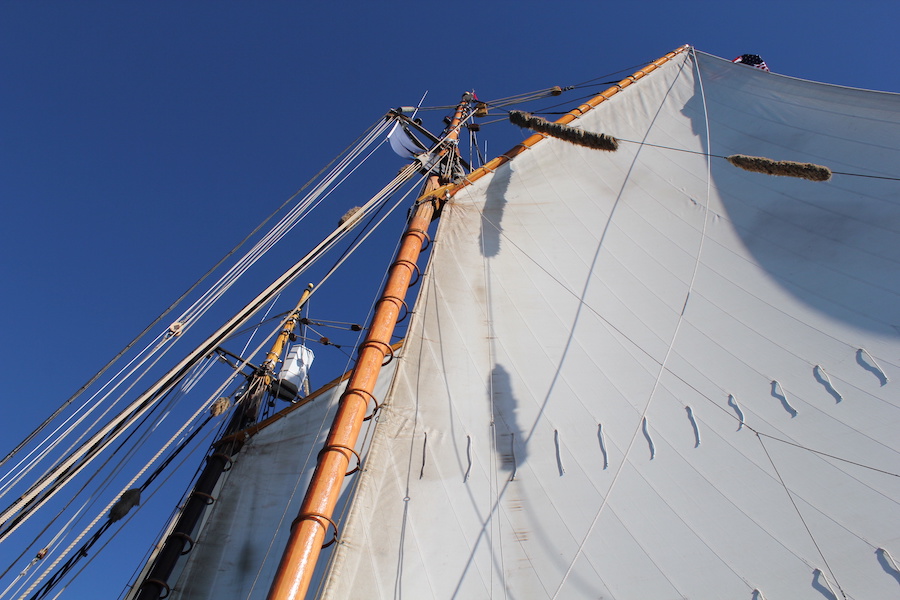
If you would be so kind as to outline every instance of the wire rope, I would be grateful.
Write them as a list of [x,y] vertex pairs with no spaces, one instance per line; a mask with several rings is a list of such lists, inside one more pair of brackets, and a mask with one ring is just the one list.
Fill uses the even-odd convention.
[[[383,121],[381,125],[373,129],[368,136],[364,139],[365,145],[369,145],[385,130],[387,125]],[[290,228],[285,224],[285,220],[281,221],[280,226],[276,227],[277,232],[279,236],[270,236],[262,246],[262,247],[267,248],[271,247],[270,243],[275,237],[282,236],[284,232]],[[230,285],[230,283],[234,281],[233,273],[230,275],[227,274],[221,281],[225,282],[221,285],[217,286],[212,296],[215,297],[220,297],[223,291],[223,285]],[[202,312],[209,304],[209,295],[203,297],[199,303],[199,311],[197,312]],[[64,436],[55,436],[55,438],[51,448],[59,444]],[[80,417],[72,426],[71,425],[68,431],[74,430],[74,427],[81,423],[84,417]],[[251,251],[248,255],[252,258],[260,253],[256,251]],[[31,468],[20,474],[19,478],[14,481],[19,481]],[[195,317],[197,313],[191,314],[190,310],[185,314],[190,317]],[[333,174],[333,176],[327,179],[329,183],[333,181],[337,174]],[[361,149],[357,149],[357,151],[351,153],[354,157],[358,155]],[[135,372],[135,369],[132,369],[129,374],[125,376],[126,378]],[[348,161],[342,161],[342,167],[344,167],[348,164]],[[322,189],[321,186],[317,188],[317,190],[320,196]],[[128,387],[125,393],[134,386],[133,385]],[[109,393],[102,398],[105,399],[109,397]],[[83,439],[86,434],[82,434],[82,436],[78,439]],[[100,416],[107,414],[109,409]],[[142,365],[144,361],[140,361],[139,365]],[[46,456],[47,452],[43,452],[43,456]],[[48,471],[48,472],[54,468],[52,466]],[[305,204],[307,205],[310,203],[306,202]],[[250,258],[249,260],[244,262],[250,262]],[[150,364],[155,364],[156,360],[154,362]],[[95,424],[99,421],[95,421]],[[197,303],[194,304],[197,306]],[[112,388],[115,389],[115,386]],[[315,196],[311,196],[314,198]],[[71,451],[71,445],[70,448]]]
[[253,230],[185,291],[167,308],[128,343],[109,361],[37,427],[20,442],[0,462],[0,467],[4,464],[43,431],[43,429],[58,417],[70,404],[99,379],[114,364],[167,315],[241,247],[269,221],[289,203],[301,193],[339,158],[368,134],[367,132],[376,127],[382,119],[372,125],[359,137],[333,159],[277,209],[256,226]]

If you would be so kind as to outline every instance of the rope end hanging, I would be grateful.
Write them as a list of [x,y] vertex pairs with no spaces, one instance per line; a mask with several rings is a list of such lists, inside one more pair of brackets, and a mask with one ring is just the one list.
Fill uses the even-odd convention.
[[509,114],[510,122],[520,127],[531,129],[535,131],[573,144],[604,151],[614,151],[618,149],[618,140],[614,137],[601,133],[588,132],[581,129],[556,123],[552,123],[542,118],[520,111],[512,110]]
[[736,154],[726,157],[726,160],[734,166],[748,171],[777,176],[785,176],[806,179],[812,181],[829,181],[833,172],[827,167],[810,163],[802,163],[791,161],[777,161],[763,157],[759,157]]

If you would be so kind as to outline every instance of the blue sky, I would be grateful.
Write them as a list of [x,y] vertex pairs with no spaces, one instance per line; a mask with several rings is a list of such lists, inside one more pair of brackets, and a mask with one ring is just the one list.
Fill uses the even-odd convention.
[[[900,3],[882,2],[548,2],[414,3],[338,2],[0,2],[0,194],[5,212],[0,224],[0,260],[3,274],[2,397],[7,416],[1,423],[3,453],[58,405],[200,275],[361,132],[393,106],[415,104],[427,90],[426,106],[454,104],[463,91],[474,89],[484,100],[550,87],[577,84],[625,69],[628,73],[684,43],[726,58],[758,52],[777,73],[855,87],[900,92],[900,73],[894,66]],[[337,199],[322,227],[395,174],[404,163],[385,149],[375,159],[385,166],[384,176]],[[255,283],[270,279],[313,243],[311,230],[297,233],[264,266]],[[135,564],[134,556],[122,556],[123,578],[93,577],[91,596],[115,597]],[[498,123],[483,131],[490,155],[502,152],[523,133]],[[320,351],[314,383],[330,380],[347,358],[329,347]],[[327,319],[358,320],[334,303],[316,314]],[[439,131],[442,112],[427,113],[425,125]],[[233,291],[232,307],[248,297],[250,286]],[[0,560],[12,554],[10,549],[0,548]]]

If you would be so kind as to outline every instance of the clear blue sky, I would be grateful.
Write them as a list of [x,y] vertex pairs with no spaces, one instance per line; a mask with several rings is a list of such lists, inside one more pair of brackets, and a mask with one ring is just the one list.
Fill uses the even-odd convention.
[[[389,107],[415,104],[427,89],[427,105],[453,104],[466,89],[487,100],[557,85],[572,85],[627,68],[629,72],[685,43],[728,59],[744,53],[760,53],[775,73],[845,85],[900,92],[900,71],[895,66],[900,5],[897,1],[597,2],[382,3],[378,2],[0,2],[0,194],[5,212],[0,224],[2,275],[2,401],[7,415],[0,423],[3,454],[202,273]],[[273,276],[313,242],[302,235],[290,239],[257,282]],[[90,596],[115,597],[134,565],[133,556],[124,556],[121,579],[95,576]],[[505,150],[521,133],[499,123],[485,133],[491,155]],[[344,358],[323,348],[319,383],[331,378]],[[400,169],[401,160],[384,150],[385,177],[373,183],[372,191]],[[334,215],[366,199],[342,198]],[[431,113],[425,125],[439,131],[441,113]],[[329,311],[321,318],[358,318]],[[12,552],[0,546],[0,562]],[[248,296],[237,291],[235,305]]]

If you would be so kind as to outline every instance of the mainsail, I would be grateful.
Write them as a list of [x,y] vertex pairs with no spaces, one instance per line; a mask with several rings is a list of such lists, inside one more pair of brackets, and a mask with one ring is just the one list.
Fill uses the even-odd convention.
[[[332,385],[307,401],[307,405],[291,407],[268,422],[263,422],[238,456],[216,496],[207,520],[196,540],[196,548],[186,553],[187,558],[170,593],[172,598],[237,598],[264,597],[278,565],[278,560],[316,460],[316,454],[322,446],[339,399],[346,386],[346,379]],[[386,397],[396,363],[387,366],[375,392],[379,397]],[[361,453],[366,449],[375,421],[369,421],[360,448]],[[343,511],[352,481],[348,477],[340,506]]]
[[[620,138],[619,151],[609,154],[546,139],[457,194],[444,214],[392,394],[386,403],[321,596],[325,598],[884,598],[896,595],[900,577],[900,529],[897,382],[900,351],[900,206],[896,165],[900,163],[900,96],[798,81],[688,50],[571,124]],[[828,184],[748,173],[719,158],[737,153],[827,165],[836,173]]]
[[[535,137],[450,188],[403,346],[372,392],[381,405],[356,447],[363,468],[345,480],[334,522],[336,543],[323,553],[309,594],[321,598],[615,598],[620,600],[677,598],[824,599],[893,597],[900,585],[900,411],[896,393],[900,372],[900,96],[802,81],[723,60],[684,47],[563,117],[568,126],[617,138],[615,153]],[[339,385],[251,430],[170,583],[156,582],[172,598],[264,598],[343,387]],[[747,172],[724,159],[737,154],[825,166],[834,174],[825,182]]]

